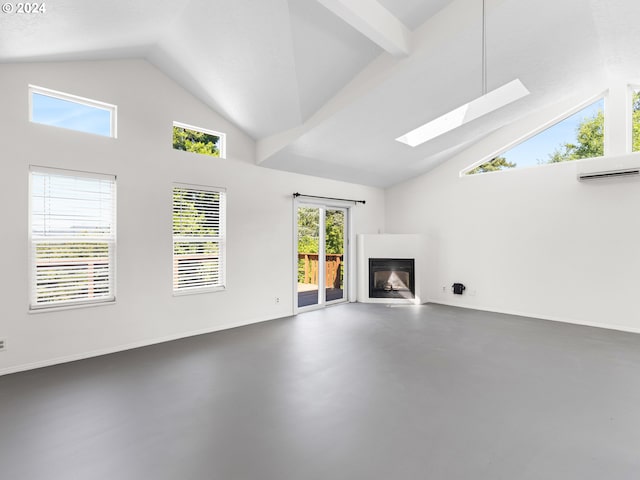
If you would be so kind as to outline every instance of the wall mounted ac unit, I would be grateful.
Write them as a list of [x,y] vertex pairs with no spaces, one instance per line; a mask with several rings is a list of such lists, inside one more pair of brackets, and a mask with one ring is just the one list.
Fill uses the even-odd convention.
[[625,177],[636,177],[640,178],[640,152],[618,156],[608,156],[582,160],[576,163],[577,167],[577,179],[580,181],[587,181]]

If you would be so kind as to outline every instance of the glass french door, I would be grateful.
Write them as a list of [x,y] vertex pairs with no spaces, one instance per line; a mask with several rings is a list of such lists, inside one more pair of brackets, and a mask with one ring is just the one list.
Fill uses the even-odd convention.
[[297,221],[297,255],[296,270],[297,280],[296,305],[298,309],[315,307],[347,300],[346,280],[347,276],[347,209],[338,207],[298,204],[296,213]]

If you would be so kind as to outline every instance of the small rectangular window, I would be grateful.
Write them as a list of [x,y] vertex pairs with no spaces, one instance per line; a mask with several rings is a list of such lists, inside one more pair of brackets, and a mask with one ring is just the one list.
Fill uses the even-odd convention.
[[225,158],[225,134],[218,132],[188,125],[176,122],[173,122],[173,148],[179,150],[190,152],[198,153],[215,157]]
[[43,88],[30,85],[29,89],[30,105],[30,118],[32,122],[115,138],[116,134],[116,106],[101,102]]
[[219,290],[225,288],[225,199],[225,190],[217,188],[176,184],[173,189],[173,293],[187,293],[208,290]]
[[30,227],[31,291],[30,306],[32,310],[49,307],[115,301],[114,282],[116,237],[115,226],[115,177],[111,176],[36,167],[32,167],[30,174]]

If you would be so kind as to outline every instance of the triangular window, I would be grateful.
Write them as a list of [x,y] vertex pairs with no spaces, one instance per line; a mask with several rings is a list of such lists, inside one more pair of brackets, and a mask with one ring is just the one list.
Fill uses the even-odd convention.
[[604,156],[604,97],[551,126],[495,157],[491,160],[468,170],[467,175],[548,164]]

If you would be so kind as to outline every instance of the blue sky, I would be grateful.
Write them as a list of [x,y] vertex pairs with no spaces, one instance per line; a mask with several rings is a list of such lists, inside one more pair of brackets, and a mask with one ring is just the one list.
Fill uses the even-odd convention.
[[[34,122],[111,137],[111,111],[104,109],[33,92],[32,97],[32,118]],[[591,118],[600,110],[604,110],[604,99],[600,99],[571,116],[501,154],[510,162],[516,163],[516,168],[534,166],[546,162],[553,151],[561,145],[575,140],[578,126],[586,118]]]
[[35,122],[84,132],[107,136],[111,136],[111,113],[109,110],[44,95],[34,92],[32,95],[32,120]]
[[541,132],[520,144],[501,154],[509,161],[517,164],[516,168],[539,165],[538,159],[544,162],[548,160],[549,156],[556,148],[565,143],[575,142],[577,129],[583,119],[592,117],[600,110],[604,110],[604,99],[601,99],[562,121]]

